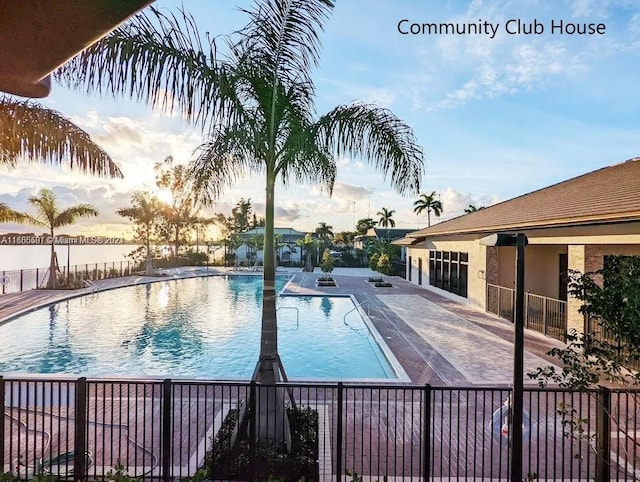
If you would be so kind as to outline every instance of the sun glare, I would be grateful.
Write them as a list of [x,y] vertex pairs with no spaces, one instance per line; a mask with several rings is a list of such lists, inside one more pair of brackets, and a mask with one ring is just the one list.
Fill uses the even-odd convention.
[[173,200],[173,197],[171,191],[167,189],[163,188],[157,191],[156,195],[159,200],[167,204],[172,204]]

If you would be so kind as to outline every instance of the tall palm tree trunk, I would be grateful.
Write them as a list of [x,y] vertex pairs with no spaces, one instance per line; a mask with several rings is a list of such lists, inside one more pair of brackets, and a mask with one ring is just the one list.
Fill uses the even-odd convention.
[[283,380],[286,376],[278,354],[277,339],[276,293],[275,278],[274,219],[274,211],[275,173],[271,163],[267,169],[265,227],[263,259],[263,288],[261,337],[260,354],[253,378],[259,384],[257,388],[256,412],[253,416],[256,429],[256,435],[258,439],[284,440],[289,448],[291,444],[290,426],[285,412],[284,395],[284,389],[272,386]]
[[429,208],[427,209],[428,223],[428,227],[430,227],[430,215],[431,209]]

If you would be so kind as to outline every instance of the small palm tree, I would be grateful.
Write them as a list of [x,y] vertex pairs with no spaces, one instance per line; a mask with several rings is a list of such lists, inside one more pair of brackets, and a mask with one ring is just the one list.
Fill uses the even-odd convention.
[[391,227],[391,228],[395,227],[396,223],[392,218],[396,210],[389,210],[384,207],[376,214],[380,217],[378,224],[383,227],[387,228]]
[[19,158],[26,158],[33,161],[41,161],[51,164],[63,164],[86,173],[114,177],[122,177],[121,171],[106,152],[91,140],[90,135],[58,113],[35,102],[29,101],[15,100],[8,96],[0,96],[0,166],[14,167]]
[[428,226],[432,225],[431,224],[431,212],[433,212],[436,217],[440,216],[443,210],[443,206],[441,201],[436,198],[436,193],[434,190],[431,194],[421,193],[420,198],[414,202],[414,212],[418,215],[422,213],[425,209],[427,212],[428,222]]
[[55,229],[65,226],[73,224],[80,218],[97,216],[99,213],[94,207],[88,204],[80,204],[61,210],[56,201],[56,197],[53,191],[49,189],[44,188],[39,191],[37,196],[30,197],[29,201],[36,211],[36,215],[25,214],[24,219],[26,223],[36,226],[48,229],[50,234],[51,243],[50,244],[51,252],[49,274],[47,288],[56,289],[56,280],[58,268],[57,257],[55,251],[55,240],[54,233]]
[[157,229],[161,211],[160,204],[157,198],[144,191],[140,191],[132,194],[132,206],[128,208],[121,208],[116,211],[118,215],[128,218],[136,224],[136,238],[144,243],[146,251],[145,275],[149,276],[153,274],[153,269],[151,251],[151,243],[154,237],[154,234]]

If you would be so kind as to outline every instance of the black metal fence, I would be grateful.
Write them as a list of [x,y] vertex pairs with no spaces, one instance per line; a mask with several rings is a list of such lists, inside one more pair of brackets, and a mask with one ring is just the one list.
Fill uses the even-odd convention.
[[[524,323],[525,327],[562,341],[566,340],[567,329],[566,314],[566,302],[559,300],[530,293],[525,293],[525,300]],[[510,321],[514,320],[514,290],[509,288],[491,284],[487,284],[487,311],[495,314]]]
[[[126,276],[132,273],[137,268],[137,264],[130,261],[115,261],[111,262],[80,264],[61,267],[57,275],[58,286],[80,288],[85,280],[95,281],[102,279]],[[0,293],[5,294],[26,291],[45,287],[49,280],[49,268],[37,268],[6,271],[0,271]]]
[[[377,481],[387,478],[426,480],[505,480],[509,478],[510,451],[508,390],[496,388],[439,388],[428,386],[355,385],[339,384],[289,384],[270,387],[247,383],[191,381],[51,379],[0,378],[0,403],[5,409],[0,431],[0,449],[3,470],[25,479],[36,473],[48,473],[77,480],[100,479],[117,472],[144,479],[172,479],[193,477],[199,469],[207,467],[210,479],[238,480],[263,479],[281,474],[276,462],[261,458],[264,446],[256,441],[261,433],[284,434],[282,407],[312,414],[313,428],[292,439],[292,448],[305,438],[313,449],[313,456],[291,458],[288,475],[296,480],[302,473],[307,480],[351,480],[346,471]],[[638,429],[637,393],[603,389],[584,393],[557,390],[525,390],[523,469],[522,479],[583,480],[634,480],[640,470],[636,433]],[[248,423],[234,432],[248,441],[245,450],[225,459],[224,452],[231,447],[228,437],[243,412]],[[291,433],[299,431],[290,415]],[[261,419],[250,414],[266,413]]]

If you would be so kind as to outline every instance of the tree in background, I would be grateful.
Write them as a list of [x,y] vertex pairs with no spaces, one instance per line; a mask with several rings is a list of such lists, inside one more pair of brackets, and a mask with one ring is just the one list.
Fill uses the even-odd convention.
[[151,244],[157,242],[159,231],[159,226],[161,215],[161,205],[157,198],[146,191],[138,191],[133,194],[131,200],[131,207],[127,208],[121,208],[116,211],[118,215],[125,217],[134,222],[135,226],[134,237],[135,241],[142,242],[146,251],[145,274],[148,276],[153,274]]
[[368,231],[370,229],[376,226],[378,222],[370,218],[364,218],[359,220],[358,220],[356,224],[356,230],[358,235],[365,235]]
[[431,194],[421,193],[419,199],[414,202],[414,212],[419,216],[425,209],[427,212],[428,222],[428,226],[432,225],[431,224],[431,211],[434,215],[439,218],[443,210],[443,205],[441,201],[435,198],[437,194],[435,190]]
[[377,271],[385,275],[390,275],[393,268],[389,256],[385,253],[380,254],[376,264],[377,268]]
[[[260,173],[265,179],[265,227],[261,345],[254,380],[270,385],[282,379],[285,372],[278,353],[276,305],[274,231],[275,189],[276,182],[320,184],[328,193],[332,192],[337,170],[336,158],[354,155],[390,176],[391,184],[402,194],[418,193],[423,170],[423,153],[410,127],[390,111],[372,104],[356,103],[341,105],[317,118],[314,104],[316,91],[311,74],[319,59],[319,34],[334,5],[331,0],[291,0],[287,1],[259,0],[253,9],[247,11],[249,23],[228,40],[226,56],[220,57],[213,41],[203,50],[202,41],[207,38],[198,31],[195,20],[190,15],[163,15],[151,7],[152,19],[141,13],[90,47],[63,67],[61,77],[73,85],[110,94],[128,94],[132,97],[179,111],[209,134],[192,168],[197,188],[202,189],[210,202],[217,199],[226,188],[251,173]],[[289,431],[273,421],[282,419],[285,427],[284,405],[272,399],[260,402],[257,432],[259,438],[280,438]],[[273,389],[260,392],[274,398],[278,392]]]
[[318,255],[326,249],[330,248],[333,244],[334,235],[333,231],[333,227],[324,222],[320,222],[318,227],[315,229],[315,233],[317,242]]
[[156,174],[156,186],[170,193],[170,201],[163,203],[161,211],[162,221],[159,225],[160,231],[167,241],[173,245],[173,255],[177,258],[181,246],[188,242],[188,233],[197,220],[200,207],[198,194],[186,166],[182,165],[174,165],[172,156],[168,156],[163,162],[156,163],[154,167]]
[[63,209],[58,205],[55,193],[51,189],[44,188],[39,191],[38,195],[29,197],[29,202],[36,210],[35,215],[24,213],[24,221],[29,224],[40,227],[45,228],[49,231],[51,239],[50,247],[51,253],[50,259],[49,276],[47,284],[47,288],[52,289],[56,289],[57,285],[57,274],[59,270],[55,248],[55,229],[76,223],[79,218],[99,216],[98,210],[89,204],[80,204]]
[[303,265],[303,271],[307,271],[312,272],[314,268],[312,258],[312,248],[314,245],[315,241],[312,236],[311,233],[307,233],[304,238],[298,239],[296,243],[301,249],[301,258]]
[[378,222],[379,225],[385,228],[391,228],[395,227],[396,223],[393,219],[393,216],[396,210],[389,210],[384,207],[376,214],[381,217]]
[[467,208],[464,209],[464,212],[467,214],[480,210],[485,208],[485,206],[476,207],[475,205],[471,204],[469,204]]
[[334,260],[329,249],[328,248],[323,251],[321,266],[320,264],[321,269],[324,274],[324,280],[331,280],[330,274],[334,269]]

